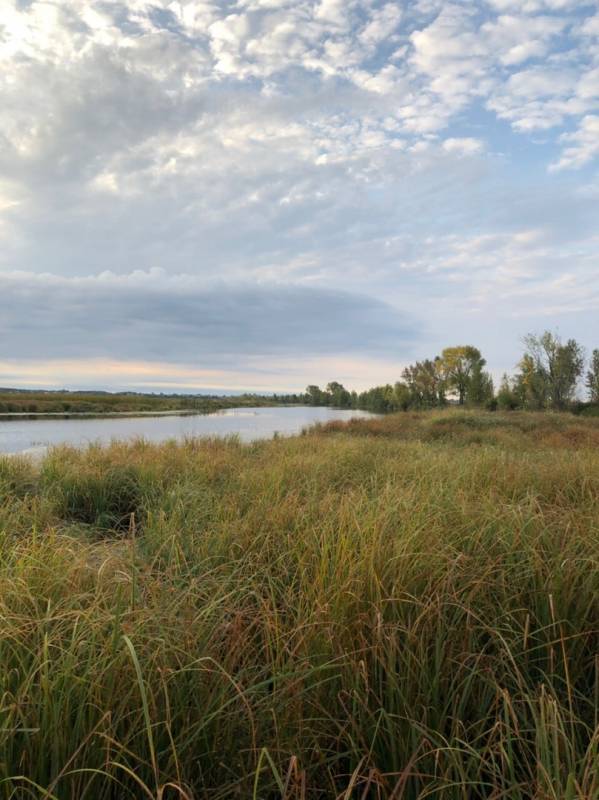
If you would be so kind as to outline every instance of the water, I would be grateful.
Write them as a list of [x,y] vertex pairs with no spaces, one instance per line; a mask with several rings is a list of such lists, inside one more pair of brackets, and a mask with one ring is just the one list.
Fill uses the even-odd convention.
[[0,453],[43,454],[48,446],[64,444],[82,446],[96,442],[106,444],[114,440],[124,440],[139,437],[154,442],[187,437],[239,435],[243,441],[270,438],[275,434],[288,435],[299,433],[303,428],[315,423],[333,420],[347,420],[357,417],[365,418],[377,416],[367,412],[326,408],[299,407],[265,407],[230,409],[208,414],[169,416],[109,418],[78,418],[0,419]]

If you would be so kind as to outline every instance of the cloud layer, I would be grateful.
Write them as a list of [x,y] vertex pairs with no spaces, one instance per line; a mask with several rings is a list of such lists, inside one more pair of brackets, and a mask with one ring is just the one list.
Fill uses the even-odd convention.
[[599,298],[594,284],[599,266],[599,7],[596,0],[151,0],[0,0],[0,331],[18,358],[104,356],[198,365],[219,360],[237,370],[247,357],[358,357],[386,358],[398,368],[412,354],[425,354],[452,339],[477,341],[507,368],[517,356],[519,335],[536,326],[553,323],[566,331],[584,324],[589,346],[597,345]]
[[77,278],[31,273],[0,273],[0,340],[12,343],[10,354],[12,359],[59,359],[80,357],[83,346],[88,357],[127,360],[154,359],[159,362],[235,367],[246,357],[295,357],[309,353],[317,357],[354,354],[389,355],[400,344],[408,350],[412,336],[409,327],[391,307],[380,301],[337,290],[292,286],[203,285],[194,277],[183,275],[170,276],[159,270],[117,276],[113,273]]

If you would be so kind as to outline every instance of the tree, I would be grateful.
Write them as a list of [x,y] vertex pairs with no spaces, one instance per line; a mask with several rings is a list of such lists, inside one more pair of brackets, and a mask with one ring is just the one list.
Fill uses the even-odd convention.
[[384,413],[391,410],[388,406],[386,395],[386,387],[382,386],[378,386],[362,393],[359,397],[359,403],[360,407],[375,413]]
[[394,388],[394,409],[397,410],[407,411],[412,405],[412,394],[408,386],[402,382],[396,382]]
[[586,376],[586,386],[588,390],[590,403],[599,403],[599,349],[595,349],[592,353],[590,367]]
[[346,408],[351,407],[351,393],[345,389],[342,384],[334,381],[327,384],[327,392],[330,396],[330,401],[332,405],[341,408]]
[[497,405],[500,410],[515,410],[520,404],[518,395],[506,374],[504,374],[497,394]]
[[313,406],[319,406],[324,404],[323,397],[324,394],[320,388],[316,385],[309,385],[306,390],[307,400],[308,405]]
[[448,389],[457,393],[459,405],[464,405],[473,373],[477,369],[481,370],[486,363],[478,349],[472,346],[457,346],[446,348],[442,351],[440,369]]
[[535,410],[544,409],[547,403],[548,391],[548,384],[546,376],[543,371],[538,369],[533,358],[530,354],[524,354],[518,365],[520,371],[516,374],[514,390],[518,398],[519,404],[524,408]]
[[494,402],[494,386],[492,377],[489,372],[483,371],[484,359],[475,363],[466,390],[466,401],[469,405],[482,406],[492,406]]
[[411,397],[411,405],[415,407],[432,407],[444,404],[445,400],[443,376],[440,367],[440,360],[437,356],[434,361],[427,359],[404,368],[402,375]]
[[538,407],[542,407],[547,404],[558,410],[563,410],[573,400],[578,381],[582,374],[584,365],[584,354],[580,345],[573,338],[563,344],[557,335],[547,331],[540,336],[529,334],[524,340],[527,351],[520,365],[525,367],[530,384],[537,391],[537,400],[544,400]]

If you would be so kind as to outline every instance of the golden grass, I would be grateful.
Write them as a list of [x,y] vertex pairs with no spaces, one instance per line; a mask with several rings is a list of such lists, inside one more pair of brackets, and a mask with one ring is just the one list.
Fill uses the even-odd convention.
[[346,798],[516,798],[599,798],[599,462],[597,421],[555,415],[448,413],[398,415],[345,427],[334,424],[299,437],[243,446],[237,440],[209,440],[152,446],[145,443],[52,452],[38,470],[24,460],[0,459],[0,795],[7,798]]

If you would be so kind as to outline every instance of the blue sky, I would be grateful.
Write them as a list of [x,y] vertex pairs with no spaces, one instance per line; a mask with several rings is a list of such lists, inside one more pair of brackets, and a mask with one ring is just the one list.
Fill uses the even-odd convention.
[[524,334],[549,329],[578,338],[589,351],[599,344],[599,2],[578,0],[220,0],[0,0],[0,385],[197,390],[294,390],[335,378],[355,389],[396,379],[405,364],[453,344],[472,343],[481,348],[496,376],[515,367]]

